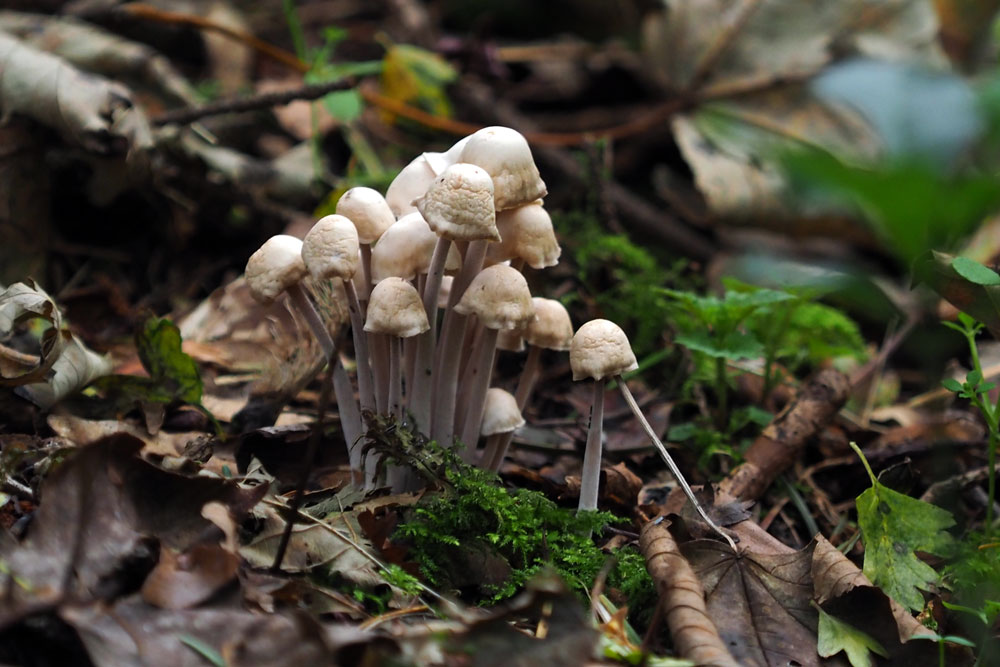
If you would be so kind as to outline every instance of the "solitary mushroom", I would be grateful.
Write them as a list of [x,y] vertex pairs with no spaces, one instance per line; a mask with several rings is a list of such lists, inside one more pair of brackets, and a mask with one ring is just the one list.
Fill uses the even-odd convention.
[[582,474],[579,510],[595,510],[597,506],[601,451],[601,436],[603,417],[604,387],[608,378],[615,379],[627,403],[669,468],[695,509],[706,523],[727,541],[736,552],[736,546],[732,539],[709,518],[670,455],[643,415],[621,375],[638,367],[627,337],[623,330],[611,321],[596,318],[582,325],[573,338],[570,351],[570,361],[574,381],[590,378],[595,379],[591,416]]

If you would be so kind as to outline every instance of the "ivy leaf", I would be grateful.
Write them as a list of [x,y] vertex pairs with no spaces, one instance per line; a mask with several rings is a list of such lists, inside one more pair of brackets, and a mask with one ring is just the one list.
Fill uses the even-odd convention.
[[827,613],[817,605],[813,604],[819,613],[818,626],[817,653],[822,657],[830,657],[842,651],[846,654],[849,661],[853,667],[871,667],[872,662],[869,653],[871,651],[883,657],[889,657],[888,652],[873,637]]
[[938,573],[915,555],[919,551],[946,557],[952,550],[954,539],[945,531],[956,523],[950,513],[938,507],[892,490],[878,482],[856,444],[850,444],[858,453],[870,475],[872,486],[856,498],[858,521],[863,535],[865,548],[863,572],[873,583],[898,602],[911,610],[920,610],[925,606],[920,590],[927,590],[940,579]]

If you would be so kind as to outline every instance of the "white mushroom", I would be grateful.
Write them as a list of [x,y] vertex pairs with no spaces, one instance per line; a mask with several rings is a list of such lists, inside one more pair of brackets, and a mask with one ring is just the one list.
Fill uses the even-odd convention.
[[495,192],[495,206],[498,211],[530,203],[545,196],[547,191],[534,162],[529,145],[523,135],[510,128],[498,126],[484,128],[470,135],[460,155],[459,160],[480,166],[488,172],[493,179]]

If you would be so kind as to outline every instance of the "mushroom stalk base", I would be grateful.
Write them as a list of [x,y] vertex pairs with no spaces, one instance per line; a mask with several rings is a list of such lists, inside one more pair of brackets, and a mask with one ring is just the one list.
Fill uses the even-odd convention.
[[580,497],[578,511],[597,510],[602,448],[602,441],[604,402],[604,393],[607,379],[601,379],[594,382],[591,413],[581,479]]
[[615,378],[626,402],[640,423],[643,429],[654,445],[676,479],[685,494],[703,520],[716,532],[723,537],[733,550],[737,553],[737,547],[732,538],[710,519],[705,511],[694,495],[693,491],[683,476],[667,450],[646,419],[640,409],[623,378],[619,375]]

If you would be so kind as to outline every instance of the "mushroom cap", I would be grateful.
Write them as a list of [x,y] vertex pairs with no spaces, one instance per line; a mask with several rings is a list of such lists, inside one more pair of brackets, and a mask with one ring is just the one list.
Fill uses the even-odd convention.
[[336,214],[326,216],[317,221],[303,239],[301,254],[309,273],[317,280],[327,279],[336,277],[344,281],[351,279],[357,270],[359,263],[359,238],[354,222],[343,215]]
[[[385,231],[372,250],[372,280],[376,283],[390,276],[411,279],[428,270],[438,237],[430,228],[418,211],[400,218]],[[451,246],[445,268],[449,271],[454,271],[461,267],[461,257],[456,248]]]
[[422,155],[435,174],[439,175],[450,166],[459,162],[459,158],[464,147],[468,142],[469,136],[461,139],[446,151],[442,153],[430,152],[425,152]]
[[556,238],[550,216],[538,200],[530,204],[498,212],[496,218],[497,229],[501,237],[500,243],[490,244],[487,254],[487,263],[495,263],[512,259],[520,259],[533,268],[541,269],[557,265],[561,252],[561,248]]
[[481,435],[486,436],[511,432],[524,425],[525,421],[517,405],[515,397],[505,390],[498,388],[489,388],[486,395],[484,412],[480,431]]
[[428,224],[440,237],[454,241],[466,241],[486,239],[493,241],[501,240],[496,225],[493,182],[489,175],[481,168],[470,164],[458,163],[450,166],[436,178],[425,194],[414,202]]
[[308,272],[301,255],[303,242],[299,239],[288,235],[276,235],[268,239],[248,260],[245,271],[246,282],[252,296],[255,300],[265,305],[272,304],[283,291],[302,280]]
[[475,276],[454,310],[463,315],[475,314],[484,326],[493,329],[518,329],[524,327],[535,317],[531,294],[524,276],[515,269],[501,264],[488,267]]
[[526,328],[523,333],[525,341],[537,347],[561,351],[569,350],[574,334],[572,323],[567,309],[557,300],[535,297],[533,301],[536,317]]
[[385,195],[385,200],[397,219],[417,210],[412,202],[425,193],[427,189],[433,182],[437,175],[423,155],[419,155],[401,170],[390,184]]
[[364,328],[365,332],[383,333],[402,338],[407,338],[423,333],[429,329],[429,321],[420,296],[415,287],[409,281],[396,277],[389,277],[378,283],[372,290],[368,306],[366,322]]
[[539,174],[526,139],[516,130],[500,126],[482,128],[471,135],[461,152],[459,160],[482,167],[494,180],[495,209],[499,211],[526,204],[542,198],[547,194],[546,187]]
[[628,371],[635,370],[638,366],[636,358],[625,333],[617,324],[604,319],[594,319],[583,324],[573,337],[570,349],[570,361],[574,381],[590,378],[597,380],[616,376]]
[[389,226],[395,222],[396,217],[386,200],[378,191],[367,187],[355,187],[346,191],[339,199],[336,206],[336,213],[346,217],[354,223],[360,243],[370,244],[376,241]]

